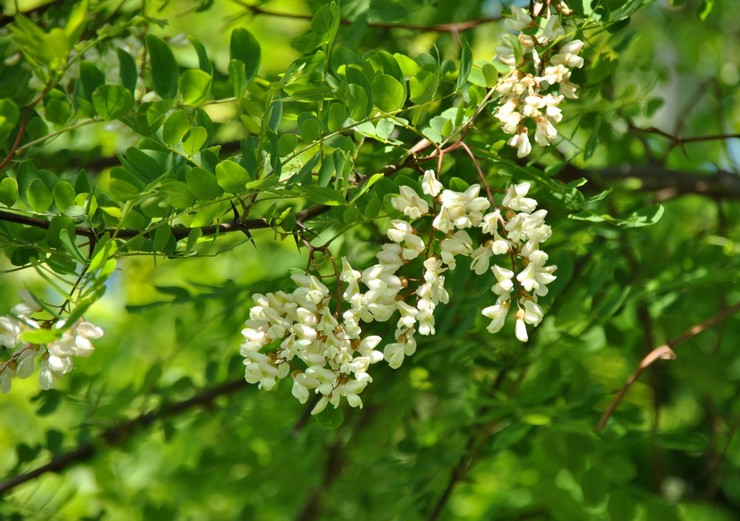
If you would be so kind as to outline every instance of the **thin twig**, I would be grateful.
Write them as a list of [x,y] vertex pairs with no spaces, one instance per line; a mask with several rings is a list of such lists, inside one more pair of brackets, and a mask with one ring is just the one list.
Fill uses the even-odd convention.
[[202,391],[188,399],[177,402],[143,414],[131,420],[123,422],[102,432],[95,441],[88,442],[81,445],[76,449],[59,455],[46,464],[31,471],[9,479],[0,484],[0,494],[7,492],[20,485],[49,472],[61,472],[72,466],[92,458],[102,449],[104,445],[113,446],[120,445],[136,433],[139,428],[148,426],[164,418],[178,415],[196,407],[209,405],[218,397],[232,394],[246,388],[247,384],[242,377]]
[[635,370],[630,376],[607,408],[603,414],[596,427],[597,430],[602,430],[613,413],[628,390],[644,371],[654,363],[659,360],[671,360],[676,358],[676,355],[672,348],[681,343],[699,334],[705,330],[717,324],[740,311],[740,302],[724,310],[711,318],[690,328],[677,337],[654,349],[646,356],[642,359]]
[[702,136],[682,137],[667,132],[655,127],[638,127],[630,123],[629,124],[629,128],[635,131],[645,133],[651,133],[659,135],[673,141],[674,145],[672,146],[678,146],[689,143],[691,143],[717,140],[736,139],[740,139],[740,133],[719,134]]

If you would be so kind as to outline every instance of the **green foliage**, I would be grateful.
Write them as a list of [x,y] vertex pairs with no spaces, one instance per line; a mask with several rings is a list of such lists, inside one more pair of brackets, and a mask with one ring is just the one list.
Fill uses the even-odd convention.
[[[435,5],[419,0],[315,0],[296,2],[57,2],[18,15],[7,1],[0,27],[0,235],[3,318],[21,314],[16,290],[29,288],[37,327],[26,327],[11,348],[9,322],[0,322],[1,370],[16,372],[0,413],[1,468],[8,480],[56,460],[61,466],[2,492],[1,519],[451,519],[659,520],[735,519],[740,511],[740,447],[737,441],[740,359],[736,309],[740,268],[737,166],[738,5],[704,0],[571,2],[564,35],[542,46],[541,64],[574,37],[585,42],[583,68],[569,67],[579,97],[564,99],[555,141],[519,158],[499,111],[505,99],[499,86],[510,70],[496,55],[502,37],[517,64],[534,60],[525,38],[543,34],[531,25],[518,37],[498,19],[498,4],[471,0]],[[495,303],[493,273],[473,276],[467,258],[444,274],[451,301],[435,311],[437,334],[418,338],[417,350],[397,371],[376,363],[360,410],[343,404],[311,417],[312,401],[300,406],[292,397],[289,377],[267,392],[245,383],[240,331],[259,295],[294,289],[289,275],[310,270],[332,289],[332,305],[343,295],[336,285],[343,256],[361,269],[373,264],[392,220],[403,217],[392,201],[402,187],[410,187],[437,211],[441,203],[421,190],[421,175],[430,168],[456,192],[480,183],[498,206],[508,185],[528,182],[554,233],[545,246],[558,275],[541,301],[546,314],[526,345],[513,338],[513,318],[500,333],[490,334],[480,310]],[[81,319],[101,326],[106,334],[48,391],[39,390],[39,365],[49,360],[48,346],[67,338]],[[601,430],[594,429],[616,393],[651,349],[675,338],[676,361],[657,360],[638,377]],[[421,258],[406,263],[405,289],[422,279]],[[21,379],[22,352],[37,349],[33,377]],[[391,341],[395,318],[362,327]],[[416,236],[438,243],[446,234],[422,223]],[[516,131],[536,135],[535,118],[516,122]],[[680,334],[714,316],[706,331]]]

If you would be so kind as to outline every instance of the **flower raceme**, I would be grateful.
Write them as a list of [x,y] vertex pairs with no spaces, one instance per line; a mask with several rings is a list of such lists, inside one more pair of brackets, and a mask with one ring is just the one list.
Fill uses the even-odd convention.
[[[377,263],[359,271],[343,256],[337,276],[338,291],[331,291],[316,275],[295,274],[291,277],[296,287],[291,293],[281,291],[251,296],[254,302],[242,333],[241,354],[244,358],[246,380],[268,391],[289,374],[293,380],[292,395],[305,404],[313,393],[318,399],[311,414],[317,414],[330,404],[337,408],[343,397],[351,407],[362,407],[361,393],[371,381],[370,366],[383,360],[395,369],[417,350],[416,335],[435,335],[435,308],[450,302],[445,283],[445,273],[456,268],[458,257],[471,257],[471,270],[480,275],[491,272],[496,282],[491,288],[493,304],[481,311],[491,321],[487,328],[492,334],[502,330],[511,309],[516,308],[514,334],[520,341],[528,341],[527,326],[538,326],[544,315],[537,299],[547,294],[556,266],[547,264],[548,255],[539,248],[551,235],[551,228],[544,223],[546,210],[536,210],[537,201],[527,196],[530,183],[514,184],[507,189],[500,205],[480,195],[480,185],[474,184],[462,192],[445,189],[432,170],[427,170],[421,180],[422,193],[434,199],[433,205],[411,187],[403,185],[390,204],[407,219],[392,219],[386,233],[388,240],[376,255]],[[385,342],[380,336],[365,334],[366,324],[389,321],[396,319],[394,337]],[[418,258],[423,258],[420,276],[406,277],[399,272]],[[421,235],[413,225],[421,219],[430,219],[434,233]]]
[[500,121],[502,130],[512,136],[506,143],[517,149],[517,156],[522,159],[531,153],[530,127],[534,127],[534,140],[537,145],[545,147],[553,143],[558,134],[555,125],[562,120],[560,105],[564,98],[576,98],[577,86],[570,81],[571,69],[583,67],[584,59],[578,55],[585,44],[580,40],[569,39],[561,20],[571,13],[563,1],[543,12],[543,4],[535,2],[535,18],[518,6],[512,6],[512,16],[505,23],[510,32],[502,37],[502,45],[496,48],[498,60],[509,67],[509,71],[501,76],[494,88],[501,96],[500,103],[493,115]]
[[21,302],[12,308],[8,315],[0,317],[0,344],[6,347],[11,353],[10,359],[0,364],[0,389],[4,394],[10,391],[13,376],[17,376],[22,379],[29,377],[34,371],[36,358],[40,358],[39,386],[46,391],[54,387],[56,378],[68,373],[73,369],[73,357],[88,357],[94,349],[91,341],[103,336],[103,329],[81,319],[70,325],[63,319],[57,320],[52,327],[64,331],[56,339],[44,345],[25,342],[22,338],[23,333],[43,328],[32,316],[42,310],[36,302],[26,291],[20,291]]

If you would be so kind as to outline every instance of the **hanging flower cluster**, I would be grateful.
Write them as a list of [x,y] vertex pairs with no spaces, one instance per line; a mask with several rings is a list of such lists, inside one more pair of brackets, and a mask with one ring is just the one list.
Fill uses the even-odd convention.
[[70,372],[73,368],[72,357],[77,356],[85,357],[90,355],[94,349],[91,340],[99,338],[104,334],[102,329],[81,319],[70,326],[63,320],[57,320],[52,327],[58,330],[64,330],[58,338],[46,344],[36,344],[23,341],[21,335],[26,332],[37,330],[43,328],[32,315],[42,310],[37,303],[26,291],[20,292],[21,302],[12,308],[8,315],[0,317],[0,344],[11,351],[10,359],[0,364],[0,389],[4,395],[10,391],[13,377],[17,376],[22,379],[28,378],[34,372],[36,359],[40,357],[39,385],[44,391],[54,387],[55,379]]
[[[472,185],[464,193],[445,189],[430,169],[422,177],[422,192],[435,200],[433,206],[411,187],[403,186],[390,203],[407,218],[392,220],[386,235],[389,240],[376,255],[377,263],[361,271],[354,269],[346,258],[341,259],[342,268],[337,270],[339,289],[334,294],[314,275],[298,274],[291,276],[297,287],[292,293],[282,292],[253,295],[254,304],[242,333],[245,340],[241,347],[247,381],[268,390],[290,374],[293,380],[292,394],[302,403],[306,403],[312,392],[321,395],[311,414],[316,414],[330,404],[337,408],[343,396],[352,407],[362,407],[360,394],[372,380],[368,372],[369,366],[384,359],[393,368],[399,368],[406,357],[414,354],[417,346],[415,335],[433,335],[435,331],[435,308],[449,301],[444,272],[455,268],[457,256],[471,257],[471,267],[479,276],[491,270],[497,281],[492,288],[494,303],[482,311],[492,321],[487,329],[493,333],[501,331],[513,301],[517,307],[515,334],[520,341],[528,341],[527,324],[537,326],[544,313],[536,301],[547,293],[547,285],[554,280],[555,266],[546,266],[548,256],[539,247],[552,233],[544,222],[546,210],[535,210],[537,202],[527,196],[530,185],[526,183],[510,186],[499,207],[489,198],[479,196],[480,185]],[[375,335],[363,335],[362,323],[386,322],[397,316],[394,339],[379,350],[382,339]],[[400,269],[419,257],[424,258],[421,278],[411,279],[399,274]],[[434,231],[429,245],[413,225],[414,221],[431,217]],[[476,228],[482,238],[476,243],[467,230]],[[274,349],[263,349],[277,343]]]
[[503,45],[497,48],[497,59],[510,67],[509,71],[500,77],[494,89],[502,96],[501,102],[494,114],[499,121],[504,132],[513,136],[506,143],[517,149],[517,156],[521,158],[529,155],[532,149],[528,120],[532,122],[535,130],[534,141],[541,146],[549,146],[557,136],[556,124],[562,120],[560,105],[564,98],[576,98],[577,86],[570,81],[571,69],[583,67],[584,60],[578,56],[584,44],[581,40],[568,40],[560,17],[571,13],[564,2],[543,10],[542,2],[537,2],[532,16],[518,6],[511,7],[513,17],[506,20],[505,24],[512,32],[502,36]]

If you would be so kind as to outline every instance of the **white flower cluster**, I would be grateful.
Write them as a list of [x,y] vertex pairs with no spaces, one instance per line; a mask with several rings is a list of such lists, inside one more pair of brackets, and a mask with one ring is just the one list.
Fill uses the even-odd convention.
[[22,302],[13,307],[8,315],[0,317],[0,345],[12,351],[10,359],[0,364],[0,389],[4,395],[10,391],[13,377],[17,376],[22,379],[29,377],[34,371],[36,357],[40,356],[39,386],[46,391],[53,387],[55,378],[68,373],[73,369],[72,356],[89,356],[93,350],[92,340],[99,338],[104,334],[102,329],[81,319],[68,327],[63,319],[56,321],[53,328],[60,329],[66,328],[58,339],[44,345],[25,342],[19,337],[25,332],[39,329],[43,326],[31,316],[42,309],[27,292],[22,291],[20,294]]
[[[507,34],[502,37],[503,46],[497,47],[497,59],[510,67],[509,71],[500,77],[494,89],[502,96],[501,103],[494,115],[500,122],[504,132],[513,135],[506,144],[517,148],[517,156],[521,158],[529,155],[532,148],[526,123],[529,118],[535,125],[534,141],[541,146],[549,146],[558,135],[554,124],[563,120],[559,106],[564,98],[576,98],[577,85],[569,81],[572,68],[581,68],[584,62],[578,55],[584,44],[581,40],[566,41],[566,35],[559,13],[566,15],[571,13],[563,2],[543,16],[534,18],[521,8],[516,6],[511,7],[513,16],[505,21],[506,27],[518,35]],[[535,17],[543,10],[540,2],[536,4]]]
[[[509,187],[501,207],[489,212],[493,202],[479,195],[480,185],[473,185],[464,192],[446,191],[430,169],[424,175],[421,184],[424,194],[435,198],[433,228],[445,234],[438,244],[439,256],[433,254],[432,245],[425,242],[411,223],[430,214],[430,204],[411,187],[403,186],[390,203],[409,220],[393,219],[386,234],[389,240],[376,255],[378,263],[361,271],[356,270],[343,257],[338,290],[335,295],[315,276],[303,274],[292,275],[297,287],[292,293],[282,292],[253,295],[254,304],[242,333],[245,339],[240,351],[244,359],[246,381],[268,390],[290,374],[293,381],[292,393],[302,403],[306,403],[312,392],[321,396],[311,413],[318,414],[330,403],[336,408],[344,396],[351,407],[362,407],[361,393],[372,379],[368,373],[369,366],[384,359],[394,370],[416,351],[415,335],[433,335],[435,331],[434,312],[437,306],[449,302],[443,272],[455,268],[457,255],[472,256],[471,268],[479,275],[488,272],[492,256],[501,256],[515,268],[521,264],[519,273],[494,264],[491,269],[497,281],[492,290],[496,295],[496,304],[482,311],[492,321],[488,330],[495,333],[503,327],[514,294],[517,298],[516,337],[523,341],[527,340],[526,324],[538,325],[543,313],[536,300],[547,293],[547,285],[555,279],[555,266],[545,266],[548,256],[538,248],[551,234],[551,228],[544,224],[545,210],[534,211],[537,202],[527,196],[529,183]],[[377,349],[382,340],[378,335],[364,336],[360,322],[386,322],[397,315],[394,341],[384,345],[382,353]],[[398,274],[402,267],[418,257],[424,258],[422,276],[415,290],[409,286],[412,280]],[[476,249],[468,228],[480,228],[484,239]],[[262,348],[279,341],[275,349],[264,352]]]

